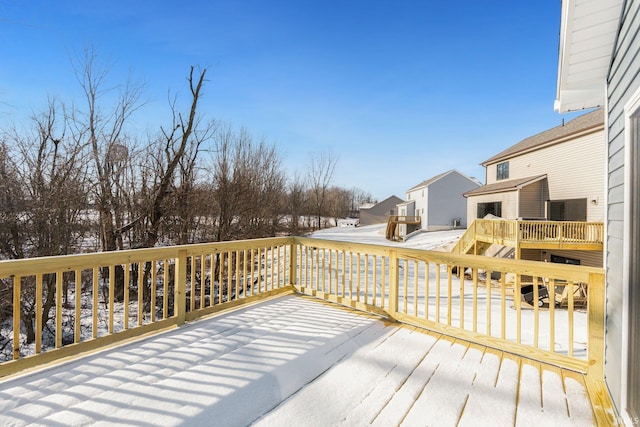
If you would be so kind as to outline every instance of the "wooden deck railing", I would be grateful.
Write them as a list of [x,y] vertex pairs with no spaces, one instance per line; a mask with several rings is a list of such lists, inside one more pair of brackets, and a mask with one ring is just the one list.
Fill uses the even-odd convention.
[[604,225],[600,222],[550,221],[507,220],[501,219],[476,219],[461,238],[454,249],[454,253],[465,253],[472,243],[476,241],[515,247],[537,249],[554,248],[565,249],[602,250],[604,238]]
[[422,221],[420,216],[395,215],[390,215],[388,221],[393,222],[404,224],[418,224]]
[[[280,293],[296,291],[524,356],[542,360],[602,378],[604,326],[604,274],[602,269],[525,261],[510,260],[381,246],[292,237],[182,246],[0,262],[0,288],[10,289],[8,306],[1,307],[3,331],[9,330],[4,347],[10,349],[8,356],[0,365],[0,377],[22,369],[183,323],[201,316]],[[587,306],[580,310],[569,292],[567,308],[526,306],[521,301],[521,284],[545,285],[552,291],[581,284],[589,288]],[[25,322],[33,322],[34,337],[27,338]],[[533,286],[536,298],[540,288]],[[463,272],[459,278],[453,271]],[[31,310],[39,314],[29,317]],[[42,308],[51,305],[51,311]]]
[[244,241],[180,246],[7,261],[0,262],[0,332],[11,331],[0,336],[0,367],[0,377],[15,371],[70,355],[92,350],[150,332],[174,326],[207,314],[282,292],[291,291],[291,238],[275,238]]

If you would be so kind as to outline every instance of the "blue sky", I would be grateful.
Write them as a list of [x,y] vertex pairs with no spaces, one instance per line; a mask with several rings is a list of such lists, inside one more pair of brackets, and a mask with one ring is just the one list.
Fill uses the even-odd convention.
[[145,107],[135,116],[138,130],[154,130],[168,118],[167,92],[186,94],[185,79],[191,65],[208,68],[208,79],[201,111],[207,117],[245,127],[255,138],[264,138],[278,148],[288,173],[304,173],[312,153],[330,152],[339,157],[333,184],[364,189],[381,200],[392,194],[404,197],[405,190],[430,177],[453,168],[484,180],[484,171],[479,163],[526,137],[560,124],[563,116],[553,111],[557,70],[560,0],[512,1],[505,0],[415,1],[241,1],[55,1],[0,0],[0,127],[22,122],[45,106],[48,97],[81,102],[71,63],[89,43],[94,46],[104,64],[112,64],[108,81],[122,84],[129,76],[144,84]]

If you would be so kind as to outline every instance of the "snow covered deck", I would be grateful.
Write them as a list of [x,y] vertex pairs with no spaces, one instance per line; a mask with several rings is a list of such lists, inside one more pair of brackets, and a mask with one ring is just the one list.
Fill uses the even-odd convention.
[[0,381],[0,425],[135,425],[140,426],[205,425],[235,426],[256,425],[435,425],[439,426],[594,425],[592,409],[581,375],[412,327],[385,322],[373,316],[302,296],[287,295],[185,325],[176,329],[29,374]]

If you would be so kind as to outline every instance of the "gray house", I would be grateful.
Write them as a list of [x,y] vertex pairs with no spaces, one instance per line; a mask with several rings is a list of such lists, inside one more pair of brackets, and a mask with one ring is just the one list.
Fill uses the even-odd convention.
[[359,220],[360,225],[369,225],[381,223],[386,223],[390,215],[397,215],[396,208],[396,204],[403,202],[398,196],[392,195],[386,199],[372,206],[366,208],[360,207],[359,212]]
[[467,203],[463,193],[479,188],[481,184],[476,178],[471,178],[456,170],[449,170],[424,181],[407,190],[405,202],[398,204],[398,215],[402,217],[415,218],[415,221],[399,222],[399,238],[403,237],[417,229],[433,231],[467,227]]
[[605,357],[604,378],[612,399],[624,423],[629,426],[640,424],[640,0],[563,0],[561,25],[556,110],[563,112],[599,107],[605,109],[605,132],[607,136],[606,175],[606,239],[605,254],[606,276],[606,318],[604,351]]

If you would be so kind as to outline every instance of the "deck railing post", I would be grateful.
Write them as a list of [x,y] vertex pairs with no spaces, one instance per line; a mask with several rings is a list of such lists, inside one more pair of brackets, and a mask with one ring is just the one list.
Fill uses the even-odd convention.
[[184,324],[186,319],[186,294],[187,272],[187,251],[183,249],[178,251],[175,268],[175,298],[174,308],[178,326],[179,325]]
[[298,245],[294,240],[290,245],[289,257],[290,255],[289,264],[289,285],[297,285],[297,249]]
[[593,273],[589,275],[588,294],[588,308],[587,312],[588,316],[588,358],[589,366],[588,375],[595,380],[604,380],[604,348],[605,326],[605,278],[604,274]]
[[398,291],[399,281],[399,262],[396,250],[390,251],[389,260],[390,267],[389,276],[389,313],[392,318],[396,317],[398,309],[398,299],[399,295]]

